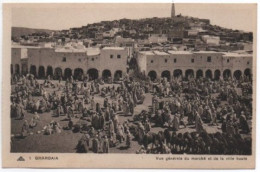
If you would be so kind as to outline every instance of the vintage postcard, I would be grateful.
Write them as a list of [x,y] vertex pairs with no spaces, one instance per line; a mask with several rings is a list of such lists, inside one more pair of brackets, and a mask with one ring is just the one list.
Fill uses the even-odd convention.
[[32,4],[3,4],[3,74],[2,107],[3,167],[30,168],[174,168],[215,169],[255,169],[256,119],[256,24],[257,4],[252,4],[158,3],[132,3]]

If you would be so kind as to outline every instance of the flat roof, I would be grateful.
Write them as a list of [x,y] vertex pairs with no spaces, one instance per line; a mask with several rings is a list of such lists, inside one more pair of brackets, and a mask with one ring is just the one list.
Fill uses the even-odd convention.
[[156,55],[151,51],[140,51],[139,53],[146,55]]
[[214,54],[223,54],[223,52],[209,51],[195,51],[192,53],[203,54],[211,54],[209,53]]
[[253,57],[253,55],[251,54],[245,54],[233,53],[227,52],[229,53],[224,53],[223,57]]
[[168,51],[168,53],[173,54],[188,54],[186,55],[191,54],[193,54],[189,51],[175,51],[171,50],[173,51]]
[[88,56],[93,56],[101,54],[100,53],[100,49],[98,48],[88,48],[87,47],[86,52]]
[[102,49],[107,50],[124,50],[126,48],[122,47],[105,47]]
[[166,52],[160,51],[141,51],[140,53],[147,55],[160,55],[179,54],[189,55],[194,54],[213,54],[211,53],[216,54],[224,54],[223,52],[207,51],[177,51],[171,50]]
[[17,45],[13,45],[10,47],[15,48],[36,48],[34,49],[45,48],[43,47],[33,46],[29,46]]
[[70,49],[62,48],[59,48],[55,49],[55,52],[62,52],[75,53],[85,53],[86,51],[86,49],[76,49],[72,48]]
[[153,51],[154,54],[159,55],[170,55],[168,53],[161,51]]

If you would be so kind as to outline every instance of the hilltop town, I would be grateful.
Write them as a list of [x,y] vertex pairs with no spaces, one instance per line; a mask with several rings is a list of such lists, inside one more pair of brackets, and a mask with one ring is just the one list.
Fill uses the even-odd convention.
[[177,16],[165,18],[148,18],[136,20],[127,19],[123,19],[111,21],[103,21],[76,28],[71,28],[67,30],[63,30],[48,32],[37,32],[26,35],[21,35],[21,37],[13,37],[13,42],[19,42],[24,45],[32,45],[36,46],[45,43],[50,43],[54,46],[63,45],[73,42],[81,43],[86,47],[123,46],[129,46],[137,48],[139,50],[164,49],[193,50],[233,51],[240,50],[252,51],[252,44],[253,36],[252,32],[247,32],[229,29],[214,25],[211,25],[209,19],[202,19],[178,15]]

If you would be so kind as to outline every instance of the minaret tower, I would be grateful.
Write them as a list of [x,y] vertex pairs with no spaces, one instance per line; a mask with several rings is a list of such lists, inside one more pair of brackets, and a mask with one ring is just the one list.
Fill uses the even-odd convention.
[[171,14],[171,18],[174,18],[175,16],[175,7],[174,3],[172,3]]

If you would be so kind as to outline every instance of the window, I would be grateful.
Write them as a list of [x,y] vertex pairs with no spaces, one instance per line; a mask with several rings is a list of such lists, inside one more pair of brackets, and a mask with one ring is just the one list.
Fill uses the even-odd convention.
[[111,60],[113,57],[113,55],[110,55]]
[[66,62],[66,57],[63,57],[63,60],[61,61]]
[[194,59],[191,59],[191,63],[194,63]]
[[94,58],[90,59],[93,61],[94,61]]
[[151,60],[151,63],[153,63],[153,60]]
[[121,55],[117,55],[117,58],[120,59],[121,57]]
[[81,59],[78,59],[79,62],[81,62]]
[[207,62],[211,62],[211,56],[208,56],[207,58]]
[[178,62],[177,61],[176,57],[174,60],[174,63]]
[[169,60],[165,59],[165,63],[167,63],[167,61]]
[[227,63],[229,63],[229,61],[231,60],[227,59]]
[[249,65],[250,62],[248,60],[247,64]]

